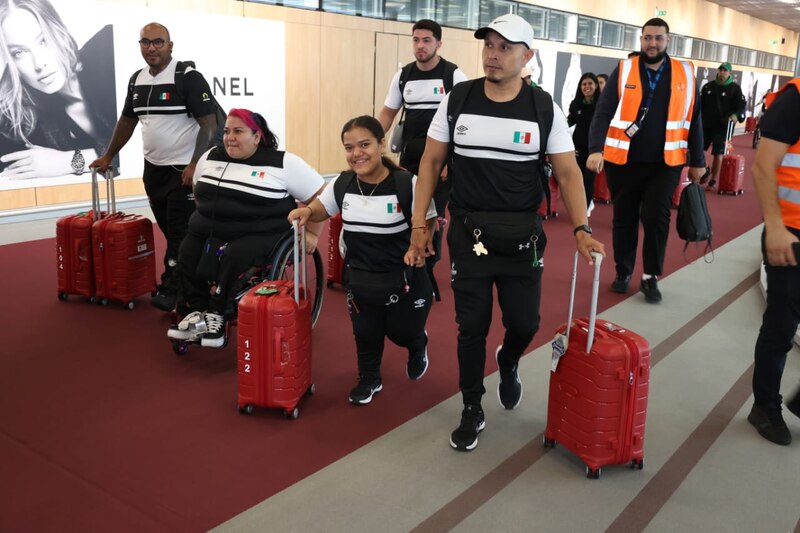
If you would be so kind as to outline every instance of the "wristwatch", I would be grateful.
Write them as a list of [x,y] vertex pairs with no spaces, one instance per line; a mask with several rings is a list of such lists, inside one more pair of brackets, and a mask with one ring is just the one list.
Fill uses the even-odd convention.
[[592,233],[592,229],[589,225],[584,224],[574,228],[573,233],[575,235],[576,235],[578,231],[582,231],[586,233],[591,235]]
[[73,171],[76,175],[80,175],[84,172],[85,166],[85,159],[81,151],[81,150],[76,149],[72,158],[71,163],[71,167]]

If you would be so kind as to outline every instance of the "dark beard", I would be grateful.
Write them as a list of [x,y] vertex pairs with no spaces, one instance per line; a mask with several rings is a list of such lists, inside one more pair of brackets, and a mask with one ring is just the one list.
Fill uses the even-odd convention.
[[642,52],[641,56],[646,64],[654,64],[659,62],[663,60],[666,54],[666,51],[657,54],[655,57],[651,58],[647,56],[645,52]]

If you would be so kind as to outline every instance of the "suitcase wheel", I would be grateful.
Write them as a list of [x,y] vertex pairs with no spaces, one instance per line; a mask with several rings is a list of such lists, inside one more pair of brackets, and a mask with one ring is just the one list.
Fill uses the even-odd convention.
[[130,301],[125,304],[125,308],[126,308],[129,310],[133,310],[135,306],[134,302],[132,301]]
[[328,289],[329,288],[334,288],[335,282],[333,281],[327,281],[326,285]]
[[252,414],[254,409],[252,405],[250,404],[246,404],[244,405],[240,405],[239,408],[239,413],[245,415],[250,415]]
[[644,465],[644,460],[642,459],[633,459],[631,462],[631,468],[634,469],[642,470]]
[[543,436],[543,447],[548,448],[554,448],[556,444],[556,442],[554,439],[550,439],[545,436]]
[[108,305],[109,301],[107,298],[103,298],[99,301],[100,305],[104,306]]
[[185,355],[188,351],[188,342],[181,340],[172,340],[172,348],[175,354],[180,355]]
[[68,298],[68,294],[64,292],[60,292],[62,293],[58,293],[58,299],[64,301],[66,301]]
[[296,420],[299,416],[299,410],[296,406],[294,409],[289,410],[287,409],[284,413],[285,417],[289,419]]
[[87,299],[88,303],[93,304],[97,303],[97,299],[96,296],[92,296]]
[[312,383],[306,392],[306,395],[310,396],[316,393],[316,388],[315,384]]
[[601,468],[593,469],[591,469],[587,464],[586,469],[586,474],[587,478],[592,479],[599,479],[601,475]]

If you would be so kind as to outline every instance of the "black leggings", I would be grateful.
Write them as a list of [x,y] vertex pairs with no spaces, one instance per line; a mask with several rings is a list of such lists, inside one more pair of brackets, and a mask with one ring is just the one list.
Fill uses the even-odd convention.
[[[262,265],[272,257],[272,251],[282,236],[277,234],[259,234],[243,236],[228,242],[220,261],[218,280],[207,280],[196,275],[196,269],[201,256],[206,238],[189,233],[181,243],[176,277],[180,280],[178,309],[185,313],[196,311],[209,311],[221,314],[229,314],[232,309],[232,303],[238,287],[242,285],[242,275],[255,265]],[[216,282],[217,290],[212,295],[209,282]]]
[[143,178],[144,187],[149,200],[150,206],[159,228],[166,238],[166,250],[163,260],[165,269],[161,279],[163,285],[175,289],[178,282],[174,278],[174,272],[178,259],[180,246],[188,231],[188,222],[190,217],[195,210],[194,196],[191,187],[183,187],[181,181],[182,167],[170,166],[157,166],[145,160]]
[[425,326],[432,302],[432,290],[429,278],[425,268],[415,268],[410,291],[403,299],[391,304],[375,304],[361,301],[348,290],[347,296],[348,310],[352,323],[357,351],[359,377],[369,379],[381,379],[380,371],[385,339],[387,338],[399,346],[418,351],[424,349],[426,342]]
[[485,390],[483,384],[486,356],[486,340],[492,320],[493,296],[493,285],[497,287],[498,301],[502,314],[502,321],[505,328],[503,347],[498,358],[499,367],[510,370],[518,362],[539,328],[540,318],[541,279],[543,268],[536,268],[532,277],[512,276],[501,276],[478,278],[457,279],[452,282],[458,328],[459,383],[464,405],[480,403]]

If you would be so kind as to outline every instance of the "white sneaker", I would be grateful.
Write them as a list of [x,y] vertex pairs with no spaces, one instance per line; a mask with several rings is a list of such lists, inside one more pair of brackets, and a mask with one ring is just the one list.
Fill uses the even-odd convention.
[[207,326],[202,313],[196,310],[183,318],[177,326],[172,326],[168,331],[168,337],[177,340],[190,340],[195,339],[204,334],[207,330]]
[[593,200],[591,200],[589,205],[587,209],[587,218],[590,217],[593,210],[595,206]]

